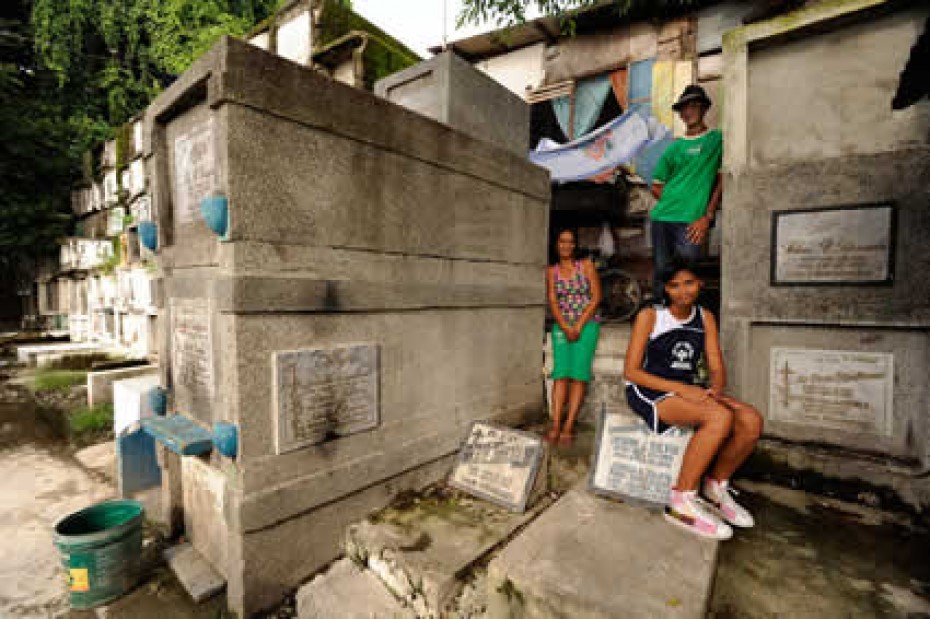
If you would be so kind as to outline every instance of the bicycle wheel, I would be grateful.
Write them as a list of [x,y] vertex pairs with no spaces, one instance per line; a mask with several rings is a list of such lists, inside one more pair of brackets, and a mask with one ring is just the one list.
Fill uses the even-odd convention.
[[636,278],[622,269],[612,268],[600,273],[602,294],[601,313],[604,320],[621,322],[628,320],[635,314],[643,299],[641,286]]

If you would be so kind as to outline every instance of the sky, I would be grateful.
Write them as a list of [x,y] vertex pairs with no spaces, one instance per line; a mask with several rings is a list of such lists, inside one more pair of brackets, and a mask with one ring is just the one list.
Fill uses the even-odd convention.
[[[353,9],[388,33],[401,41],[425,58],[431,57],[428,48],[442,43],[443,35],[443,4],[446,3],[446,30],[449,42],[494,29],[494,24],[486,24],[479,26],[469,25],[461,29],[456,29],[455,24],[462,5],[462,0],[353,0]],[[535,15],[530,11],[530,18]]]

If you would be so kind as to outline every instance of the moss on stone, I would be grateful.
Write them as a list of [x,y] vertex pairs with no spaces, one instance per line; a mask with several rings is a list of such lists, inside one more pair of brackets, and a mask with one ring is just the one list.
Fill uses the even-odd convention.
[[314,47],[317,51],[353,31],[363,32],[368,35],[368,43],[364,52],[364,80],[366,88],[371,89],[377,80],[415,64],[422,59],[417,54],[376,26],[355,12],[342,0],[324,0],[322,14],[316,30],[317,38],[314,42]]
[[497,589],[497,591],[505,596],[512,605],[515,601],[518,605],[523,605],[524,601],[524,597],[521,591],[512,582],[509,578],[503,581]]

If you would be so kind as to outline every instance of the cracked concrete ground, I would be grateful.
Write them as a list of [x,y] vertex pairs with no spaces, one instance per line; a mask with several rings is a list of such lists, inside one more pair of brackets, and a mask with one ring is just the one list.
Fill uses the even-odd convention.
[[905,618],[930,617],[930,535],[926,528],[905,515],[891,513],[768,484],[744,482],[739,484],[745,491],[739,496],[757,517],[755,529],[738,531],[732,540],[722,545],[710,615],[716,619],[789,617],[794,618],[900,617]]

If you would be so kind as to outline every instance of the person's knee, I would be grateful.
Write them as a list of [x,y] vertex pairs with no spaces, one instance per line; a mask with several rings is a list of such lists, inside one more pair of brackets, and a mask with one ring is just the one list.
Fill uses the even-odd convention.
[[741,410],[737,420],[737,425],[736,429],[740,436],[747,440],[756,441],[761,437],[764,426],[764,421],[760,412],[751,406]]
[[704,424],[708,429],[723,437],[727,436],[733,431],[734,415],[730,409],[718,404],[713,404],[707,407]]

